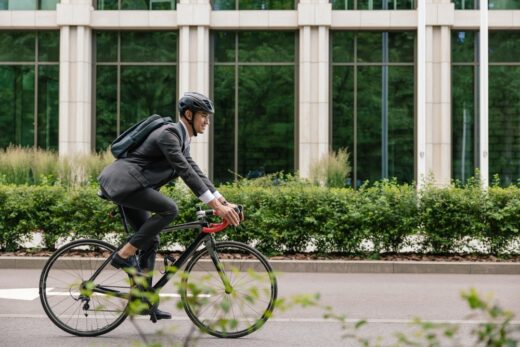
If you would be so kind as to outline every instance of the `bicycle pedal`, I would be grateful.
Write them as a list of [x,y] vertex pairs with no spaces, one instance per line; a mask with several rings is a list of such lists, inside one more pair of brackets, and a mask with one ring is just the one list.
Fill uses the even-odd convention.
[[150,320],[154,323],[156,323],[158,319],[157,318],[156,314],[153,310],[150,314]]

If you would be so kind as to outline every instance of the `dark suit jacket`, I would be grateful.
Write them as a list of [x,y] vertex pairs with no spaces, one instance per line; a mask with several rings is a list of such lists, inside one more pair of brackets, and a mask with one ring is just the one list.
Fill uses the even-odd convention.
[[162,126],[152,132],[140,146],[130,152],[127,158],[118,159],[104,169],[98,177],[99,183],[112,200],[119,201],[123,199],[129,194],[143,188],[148,188],[158,189],[176,177],[181,177],[188,187],[199,197],[209,189],[212,193],[216,191],[213,185],[193,160],[190,155],[189,147],[186,143],[188,134],[181,123],[171,123]]

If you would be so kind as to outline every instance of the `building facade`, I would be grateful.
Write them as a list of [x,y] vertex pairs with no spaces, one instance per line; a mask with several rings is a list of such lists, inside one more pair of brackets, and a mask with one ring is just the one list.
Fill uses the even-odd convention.
[[308,177],[311,166],[329,151],[347,147],[353,172],[349,183],[357,187],[363,182],[395,177],[399,182],[421,182],[428,176],[441,186],[455,180],[465,181],[478,171],[485,185],[497,176],[503,186],[520,180],[520,1],[510,0],[455,0],[237,0],[0,0],[0,148],[17,145],[58,150],[61,155],[106,150],[112,139],[135,122],[153,113],[176,117],[176,99],[186,91],[198,91],[212,96],[217,109],[209,133],[197,137],[192,146],[192,156],[218,182],[279,171],[296,172]]

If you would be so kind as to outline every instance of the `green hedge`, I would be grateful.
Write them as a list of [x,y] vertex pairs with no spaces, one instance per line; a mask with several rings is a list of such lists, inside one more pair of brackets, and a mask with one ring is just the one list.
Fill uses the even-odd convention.
[[[357,189],[329,189],[297,182],[284,184],[260,186],[239,184],[219,187],[220,191],[231,201],[238,202],[246,207],[246,220],[238,229],[231,229],[219,236],[252,244],[267,254],[275,254],[313,250],[320,253],[376,254],[406,250],[422,253],[456,253],[464,251],[495,254],[520,253],[520,189],[514,186],[506,188],[491,187],[485,192],[476,186],[439,188],[427,187],[418,194],[413,186],[382,182]],[[30,186],[0,185],[0,245],[3,250],[14,251],[36,231],[42,232],[45,248],[53,249],[57,242],[69,238],[110,238],[115,242],[121,242],[125,238],[115,205],[96,197],[96,186],[69,188],[54,186]],[[181,211],[177,223],[193,220],[197,199],[182,185],[180,188],[166,187],[162,191],[176,201]],[[194,232],[181,231],[162,235],[162,243],[164,247],[177,243],[185,245],[193,240]]]

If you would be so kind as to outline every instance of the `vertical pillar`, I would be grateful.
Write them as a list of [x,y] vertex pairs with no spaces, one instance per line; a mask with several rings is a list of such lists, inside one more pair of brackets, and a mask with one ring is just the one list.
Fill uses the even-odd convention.
[[428,13],[433,13],[437,15],[426,19],[432,22],[426,24],[426,55],[425,59],[426,79],[426,98],[425,102],[426,108],[425,116],[426,168],[426,175],[432,175],[435,183],[441,186],[450,184],[451,178],[451,138],[452,134],[451,127],[451,31],[450,27],[453,23],[454,6],[447,0],[435,0],[427,5],[429,9]]
[[426,0],[418,0],[417,11],[418,20],[417,27],[417,117],[416,126],[417,130],[416,135],[416,178],[418,188],[421,188],[424,182],[426,175]]
[[480,96],[479,101],[479,127],[480,131],[479,136],[479,162],[480,176],[484,189],[489,185],[489,168],[488,139],[488,56],[488,0],[480,0],[480,40],[479,53],[480,57],[479,66],[479,92]]
[[301,0],[298,6],[298,19],[300,28],[299,47],[299,115],[298,123],[299,143],[297,147],[299,149],[297,166],[302,177],[308,177],[311,165],[328,153],[330,147],[329,134],[330,124],[329,109],[329,32],[332,12],[330,3],[326,0]]
[[[209,95],[209,30],[211,9],[209,0],[181,0],[177,7],[179,31],[179,97],[188,91],[194,91]],[[209,130],[205,134],[199,135],[193,139],[191,146],[191,155],[205,173],[209,172]]]
[[76,153],[89,153],[92,149],[91,87],[92,83],[92,31],[89,26],[90,22],[91,0],[63,0],[57,6],[57,21],[60,28],[60,67],[59,88],[60,92],[59,115],[59,155],[68,155]]

